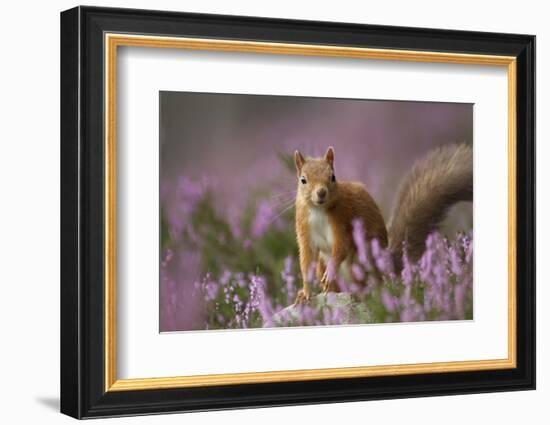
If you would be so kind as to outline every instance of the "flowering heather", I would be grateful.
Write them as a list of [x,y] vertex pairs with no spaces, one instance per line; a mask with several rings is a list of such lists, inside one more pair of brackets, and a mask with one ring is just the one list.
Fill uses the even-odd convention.
[[[179,180],[180,205],[170,206],[186,214],[187,224],[180,221],[162,224],[171,231],[161,258],[161,331],[181,330],[230,329],[285,326],[300,326],[471,319],[473,295],[473,242],[471,233],[457,233],[451,240],[436,232],[428,236],[424,255],[415,263],[409,260],[405,245],[402,261],[402,270],[396,271],[390,252],[376,240],[366,241],[363,222],[353,221],[353,237],[357,252],[347,277],[344,272],[337,276],[329,261],[329,274],[337,280],[341,293],[330,293],[325,297],[314,296],[310,303],[292,306],[301,283],[293,224],[293,211],[288,211],[277,218],[280,224],[274,225],[275,212],[269,205],[269,195],[257,202],[258,207],[244,210],[240,221],[231,223],[216,206],[213,186],[183,178]],[[313,266],[309,273],[314,282],[314,292],[320,292],[320,284],[315,279],[315,270]],[[170,215],[163,210],[163,220],[170,220]],[[236,225],[240,229],[238,234],[232,230]]]

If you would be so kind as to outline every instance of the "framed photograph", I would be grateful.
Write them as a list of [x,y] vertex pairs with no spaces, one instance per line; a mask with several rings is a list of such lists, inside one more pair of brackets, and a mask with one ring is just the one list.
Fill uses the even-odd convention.
[[61,267],[61,412],[80,418],[535,389],[535,36],[119,9],[79,7],[61,13]]

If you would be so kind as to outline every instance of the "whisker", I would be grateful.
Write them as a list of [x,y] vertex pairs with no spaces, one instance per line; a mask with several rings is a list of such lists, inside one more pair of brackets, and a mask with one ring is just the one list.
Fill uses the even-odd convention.
[[281,197],[291,195],[295,195],[297,191],[296,189],[294,190],[285,192],[281,192],[268,197],[268,199],[280,198]]
[[285,199],[281,199],[273,201],[269,200],[268,199],[269,204],[273,207],[278,207],[292,203],[296,202],[295,201],[295,197],[293,196],[292,196]]
[[270,225],[283,215],[286,212],[295,206],[294,202],[293,202],[285,208],[279,213],[271,220],[270,220],[268,224]]
[[278,203],[278,207],[281,207],[286,208],[287,206],[294,205],[295,203],[295,197],[291,197],[285,201],[281,202]]

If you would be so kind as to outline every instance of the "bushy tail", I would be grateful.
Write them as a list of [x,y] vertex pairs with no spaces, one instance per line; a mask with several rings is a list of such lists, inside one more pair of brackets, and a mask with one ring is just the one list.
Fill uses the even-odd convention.
[[404,241],[407,245],[407,255],[411,260],[416,261],[421,257],[424,251],[427,236],[438,227],[445,217],[449,208],[459,201],[471,201],[473,196],[473,154],[471,146],[464,144],[453,144],[438,148],[432,151],[423,159],[416,163],[411,171],[401,184],[390,221],[389,228],[389,248],[393,255],[396,264],[400,269]]

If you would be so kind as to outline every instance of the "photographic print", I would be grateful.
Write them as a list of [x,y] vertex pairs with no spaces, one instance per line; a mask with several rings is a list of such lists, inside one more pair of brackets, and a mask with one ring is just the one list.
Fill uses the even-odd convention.
[[319,98],[302,97],[178,92],[160,92],[160,331],[231,329],[457,320],[473,319],[473,230],[472,207],[473,181],[473,104]]

